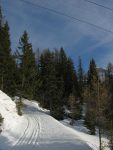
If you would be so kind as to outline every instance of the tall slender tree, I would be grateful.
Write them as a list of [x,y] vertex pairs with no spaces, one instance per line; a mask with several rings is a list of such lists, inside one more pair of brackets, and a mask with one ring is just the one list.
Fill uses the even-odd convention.
[[84,88],[84,75],[83,70],[81,57],[79,57],[79,61],[78,70],[78,80],[79,92],[79,96],[81,104],[83,104],[83,100]]
[[3,17],[2,12],[0,7],[0,86],[2,90],[10,95],[13,95],[15,93],[14,82],[14,77],[15,67],[15,63],[11,50],[11,45],[10,38],[9,27],[8,22],[2,21],[4,20]]
[[59,77],[58,75],[55,54],[51,52],[48,50],[44,50],[42,54],[41,53],[40,64],[40,77],[42,82],[41,93],[41,102],[44,107],[50,109],[50,111],[51,115],[55,117],[57,119],[62,119],[63,117],[63,107],[62,98],[63,100],[62,94],[63,96],[62,87],[62,82]]
[[29,41],[29,37],[27,32],[25,30],[24,32],[21,38],[20,37],[19,46],[17,52],[16,52],[18,57],[17,58],[19,59],[18,63],[18,68],[20,72],[20,81],[19,90],[22,96],[23,95],[25,97],[30,98],[28,99],[33,99],[35,94],[36,78],[38,71],[36,63],[35,56],[33,50],[32,45]]
[[96,117],[96,107],[98,96],[97,98],[98,94],[98,73],[96,68],[96,64],[93,58],[90,62],[88,74],[88,82],[87,93],[86,97],[87,101],[86,104],[87,102],[87,107],[86,111],[85,122],[86,123],[88,128],[90,129],[90,133],[93,134],[95,134]]

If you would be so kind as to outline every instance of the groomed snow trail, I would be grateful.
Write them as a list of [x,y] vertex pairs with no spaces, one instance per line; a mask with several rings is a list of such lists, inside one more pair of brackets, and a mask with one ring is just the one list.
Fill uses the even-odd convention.
[[0,138],[0,141],[2,138],[2,141],[0,143],[0,150],[51,150],[91,150],[91,148],[76,135],[73,131],[62,124],[49,115],[47,114],[42,110],[39,107],[35,102],[25,101],[24,102],[26,106],[24,110],[23,118],[21,122],[21,124],[19,124],[7,135],[11,135],[10,136],[4,135],[4,136]]

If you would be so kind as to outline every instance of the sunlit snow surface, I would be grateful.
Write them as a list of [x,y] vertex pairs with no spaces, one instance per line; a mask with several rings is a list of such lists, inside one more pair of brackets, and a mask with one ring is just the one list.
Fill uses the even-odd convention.
[[[0,92],[0,112],[4,118],[3,131],[1,135],[0,136],[0,150],[51,150],[91,150],[91,146],[93,149],[97,150],[98,143],[97,141],[97,137],[94,138],[92,135],[92,137],[85,133],[83,133],[76,128],[74,129],[71,128],[66,126],[66,122],[62,122],[65,124],[60,123],[49,115],[49,111],[43,109],[39,107],[39,106],[36,102],[32,102],[27,100],[24,100],[25,107],[24,108],[23,112],[23,116],[19,116],[17,115],[15,103],[5,94],[1,91]],[[91,145],[94,143],[94,146]]]

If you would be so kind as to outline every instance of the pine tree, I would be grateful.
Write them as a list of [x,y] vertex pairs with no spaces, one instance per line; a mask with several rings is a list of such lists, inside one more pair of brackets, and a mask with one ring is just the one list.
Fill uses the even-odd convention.
[[68,59],[66,54],[63,48],[61,48],[59,52],[59,66],[58,67],[60,75],[63,80],[64,84],[64,88],[63,86],[64,89],[64,93],[63,98],[64,96],[64,102],[67,103],[68,101],[67,92],[66,94],[67,82],[67,61]]
[[91,135],[92,134],[95,134],[96,117],[96,107],[98,96],[97,98],[98,94],[98,75],[95,62],[93,58],[90,62],[90,64],[88,74],[88,82],[87,93],[86,97],[87,101],[86,103],[87,107],[86,111],[85,122],[87,126],[90,130]]
[[3,19],[1,11],[1,8],[0,10],[0,19],[1,17],[0,22],[0,86],[2,90],[11,96],[14,95],[15,91],[14,84],[15,86],[14,80],[15,64],[15,62],[13,56],[11,52],[11,45],[10,38],[9,27],[8,22],[4,22],[4,25],[3,23]]
[[102,150],[103,146],[102,138],[102,134],[103,134],[107,124],[108,124],[106,117],[106,109],[108,104],[109,98],[109,94],[108,89],[104,80],[103,82],[99,81],[98,81],[98,93],[96,105],[96,126],[98,127],[99,135],[99,149]]
[[106,126],[106,130],[109,131],[108,134],[109,142],[109,146],[111,150],[113,150],[113,64],[109,63],[107,67],[106,76],[106,89],[108,90],[107,101],[106,108],[104,116],[105,116],[107,121]]
[[0,6],[0,30],[4,25],[5,23],[4,18],[2,12],[1,3]]
[[74,120],[80,119],[81,112],[80,109],[80,105],[78,101],[78,99],[75,94],[74,91],[75,91],[73,88],[73,92],[70,94],[69,99],[69,107],[71,120],[70,124],[73,125],[74,124]]
[[48,99],[48,95],[47,97],[49,84],[51,74],[52,72],[51,68],[52,62],[51,54],[49,50],[44,50],[40,57],[40,69],[39,67],[40,73],[40,78],[42,82],[42,85],[40,90],[41,98],[41,105],[45,108],[49,109],[50,107],[50,101]]
[[[71,58],[68,58],[67,61],[67,65],[66,69],[67,67],[66,75],[65,88],[66,95],[68,98],[71,93],[72,93],[74,85],[74,78],[76,75],[76,73],[73,62]],[[76,80],[75,82],[77,82]]]
[[113,118],[113,91],[112,93],[113,89],[113,66],[110,62],[107,67],[106,79],[106,83],[109,91],[109,97],[111,97],[107,100],[109,100],[108,103],[109,104],[108,109],[108,113],[107,114],[109,115],[108,118],[111,119]]
[[81,58],[79,56],[79,60],[78,71],[78,80],[79,92],[79,96],[81,104],[83,104],[83,100],[84,88],[84,75],[83,71],[82,62]]
[[17,66],[18,64],[18,68],[20,73],[20,85],[18,86],[19,88],[19,93],[25,97],[31,99],[33,99],[35,94],[36,81],[37,73],[38,72],[35,58],[35,55],[33,51],[32,45],[29,41],[28,33],[25,30],[21,38],[20,39],[19,45],[18,49],[16,53],[19,60]]
[[57,119],[62,119],[63,117],[63,105],[62,101],[63,97],[62,98],[63,93],[62,86],[62,81],[58,74],[57,65],[58,62],[56,62],[55,53],[53,53],[48,50],[44,50],[42,54],[41,53],[40,62],[40,78],[42,82],[42,85],[40,90],[41,96],[41,103],[43,106],[44,107],[50,109],[50,114]]
[[2,26],[3,15],[2,17],[1,5],[0,8],[0,30]]

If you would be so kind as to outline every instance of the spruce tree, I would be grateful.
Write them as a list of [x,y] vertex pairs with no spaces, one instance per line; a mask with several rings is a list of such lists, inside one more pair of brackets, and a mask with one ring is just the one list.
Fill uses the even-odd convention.
[[79,57],[79,61],[78,70],[78,82],[79,92],[79,96],[81,104],[83,104],[83,100],[84,88],[84,75],[83,70],[81,57]]
[[97,126],[99,133],[98,131],[99,135],[99,149],[102,150],[103,148],[103,144],[104,144],[102,140],[102,134],[103,136],[105,129],[106,131],[106,126],[108,122],[106,118],[106,109],[108,104],[109,98],[108,88],[107,87],[105,81],[103,81],[99,80],[98,83],[98,88],[97,86],[98,91],[97,93],[96,108],[96,126]]
[[97,98],[98,94],[98,73],[96,67],[96,65],[94,60],[93,58],[90,62],[88,74],[88,84],[87,91],[86,100],[87,98],[86,105],[87,108],[86,109],[85,122],[87,126],[90,130],[91,135],[92,134],[95,134],[96,117],[96,107],[98,96]]
[[57,119],[62,119],[63,117],[63,107],[62,98],[63,100],[62,94],[63,96],[62,87],[62,81],[58,74],[57,66],[56,64],[57,64],[56,60],[55,55],[54,53],[50,52],[50,50],[44,50],[42,54],[41,53],[40,62],[40,78],[42,82],[42,85],[40,90],[41,96],[41,103],[43,106],[44,107],[50,109],[50,114]]
[[64,102],[67,103],[68,101],[67,92],[66,94],[67,82],[67,61],[68,59],[66,54],[63,48],[61,48],[59,52],[59,68],[58,66],[60,74],[60,75],[63,80],[64,84],[64,88],[63,86],[64,90],[63,96],[64,98]]
[[69,98],[69,102],[67,103],[69,103],[69,107],[71,120],[70,124],[73,125],[74,124],[74,120],[76,120],[80,119],[81,113],[80,105],[78,99],[78,98],[75,93],[75,89],[72,90],[74,91],[70,94]]
[[23,96],[27,98],[32,99],[33,99],[35,94],[36,81],[37,73],[38,72],[35,58],[35,55],[33,51],[32,45],[29,41],[28,33],[25,30],[23,34],[21,37],[19,42],[19,46],[17,52],[16,52],[18,60],[18,64],[17,64],[20,74],[20,80],[19,84],[21,85],[17,86],[20,88],[18,90],[22,97]]
[[3,19],[1,7],[0,5],[0,30],[2,26],[2,21]]
[[15,61],[12,54],[11,49],[10,35],[9,31],[9,27],[8,22],[4,22],[4,25],[3,23],[3,19],[1,11],[1,8],[0,10],[0,86],[1,90],[2,90],[11,96],[14,95],[15,91],[14,84],[15,86],[14,79],[15,65]]
[[113,66],[110,62],[107,67],[106,78],[106,84],[108,88],[109,92],[109,97],[111,97],[107,100],[109,100],[108,103],[109,107],[108,105],[108,111],[107,115],[109,115],[107,117],[111,120],[113,120],[112,117],[113,119],[113,91],[112,93],[113,89]]
[[[73,62],[71,58],[68,58],[67,61],[67,65],[66,69],[67,67],[66,75],[65,88],[66,95],[68,98],[71,93],[72,93],[74,85],[74,78],[76,75],[76,73]],[[77,82],[76,80],[75,82]]]
[[109,131],[108,134],[109,142],[109,146],[111,150],[113,150],[113,64],[111,63],[109,63],[107,67],[106,76],[106,88],[108,91],[107,99],[107,103],[105,108],[106,108],[104,116],[105,116],[107,121],[106,124],[106,130]]

